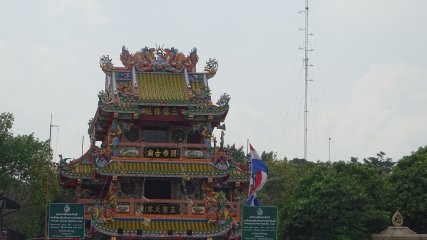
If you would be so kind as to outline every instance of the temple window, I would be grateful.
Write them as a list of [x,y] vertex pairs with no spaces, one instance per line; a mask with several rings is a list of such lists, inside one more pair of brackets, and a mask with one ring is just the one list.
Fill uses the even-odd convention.
[[125,131],[125,139],[130,142],[136,142],[140,140],[140,136],[139,129],[137,126],[131,126],[130,128]]
[[171,199],[171,183],[170,181],[156,180],[147,180],[146,179],[144,188],[145,190],[145,194],[143,195],[149,199]]
[[187,143],[189,143],[200,144],[201,142],[201,136],[199,131],[190,131],[187,136]]
[[145,143],[146,142],[164,143],[168,142],[168,132],[167,128],[161,127],[145,127],[143,133]]

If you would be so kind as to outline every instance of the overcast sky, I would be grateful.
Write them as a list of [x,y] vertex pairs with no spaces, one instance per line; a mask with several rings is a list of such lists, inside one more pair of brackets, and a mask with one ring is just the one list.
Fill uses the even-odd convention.
[[[226,143],[242,146],[248,138],[258,151],[276,151],[280,158],[303,158],[303,130],[304,74],[302,60],[303,32],[297,30],[304,26],[304,17],[297,11],[304,10],[305,0],[278,1],[112,1],[78,0],[0,1],[0,112],[12,112],[15,117],[13,132],[17,134],[28,134],[32,132],[41,140],[48,139],[50,116],[53,112],[53,122],[59,129],[52,129],[52,146],[56,155],[61,153],[66,157],[76,158],[80,156],[82,137],[85,136],[85,151],[88,146],[87,121],[94,116],[97,106],[97,93],[104,88],[104,74],[99,67],[99,57],[108,53],[116,66],[122,66],[118,58],[123,44],[133,53],[144,46],[153,47],[157,45],[177,48],[186,54],[195,46],[200,57],[198,69],[202,69],[209,58],[217,58],[220,64],[218,74],[209,81],[214,103],[224,91],[231,95],[230,111],[226,120]],[[396,160],[427,144],[427,39],[426,16],[427,0],[319,0],[310,2],[310,30],[314,35],[310,40],[313,51],[309,59],[314,66],[310,71],[310,76],[314,81],[309,83],[308,160],[328,161],[328,139],[331,138],[331,160],[349,160],[351,156],[362,158],[372,156],[381,151]]]

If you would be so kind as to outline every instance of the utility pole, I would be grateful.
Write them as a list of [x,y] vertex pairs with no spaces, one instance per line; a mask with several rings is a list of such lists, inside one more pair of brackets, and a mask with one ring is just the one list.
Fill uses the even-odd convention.
[[3,203],[7,200],[3,199],[3,190],[0,190],[0,237],[3,237]]
[[[59,129],[59,126],[57,125],[53,125],[52,122],[52,112],[51,115],[50,121],[49,134],[49,146],[51,149],[51,139],[52,131],[52,127],[55,127]],[[53,160],[53,155],[52,158],[51,160]]]
[[[48,209],[49,205],[48,200],[49,185],[50,184],[46,183],[45,201],[45,228],[44,237],[45,235],[44,239],[47,240],[48,240],[49,236],[48,238]],[[47,175],[46,178],[47,180]]]
[[[48,240],[48,210],[49,204],[48,197],[49,189],[48,178],[46,174],[46,183],[45,202],[45,220],[44,239],[47,240]],[[52,122],[52,112],[51,114],[49,130],[49,150],[52,150],[51,145],[51,139],[52,131],[52,127],[55,127],[59,129],[59,126],[57,125],[53,125]],[[53,152],[51,156],[51,161],[53,161]]]

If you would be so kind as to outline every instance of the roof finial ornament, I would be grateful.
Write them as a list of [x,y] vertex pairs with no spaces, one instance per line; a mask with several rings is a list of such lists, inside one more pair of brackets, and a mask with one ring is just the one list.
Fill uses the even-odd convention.
[[122,47],[122,53],[120,55],[120,59],[122,63],[126,68],[130,68],[135,64],[135,60],[133,54],[130,54],[130,53],[127,48],[126,48],[124,44]]
[[110,56],[108,55],[103,55],[100,59],[100,66],[101,68],[104,72],[108,72],[112,70],[113,68],[112,59],[108,57]]
[[160,45],[156,46],[156,48],[157,62],[162,63],[166,62],[165,55],[164,47],[163,47],[164,45],[161,46]]
[[228,106],[228,104],[231,98],[230,98],[229,94],[225,93],[223,94],[222,94],[220,98],[217,102],[216,104],[219,106]]
[[183,65],[187,68],[188,72],[194,72],[196,71],[195,67],[198,62],[199,57],[198,57],[197,53],[197,49],[195,46],[190,52],[188,56],[184,59],[183,60]]
[[208,79],[213,77],[216,73],[218,69],[218,61],[215,59],[210,58],[206,63],[207,64],[204,69],[207,73],[207,77]]
[[397,212],[393,215],[392,220],[392,224],[396,227],[401,227],[403,224],[403,217],[399,211],[395,211]]
[[[120,59],[125,68],[129,69],[135,66],[135,70],[142,72],[169,72],[180,73],[184,71],[184,68],[186,68],[188,72],[192,73],[196,72],[196,65],[198,61],[197,49],[194,47],[188,56],[185,55],[177,49],[173,47],[169,49],[163,46],[158,45],[154,48],[150,48],[146,47],[135,53],[130,53],[128,49],[123,45],[122,47],[122,51],[120,55]],[[211,71],[209,77],[212,77],[217,70]]]

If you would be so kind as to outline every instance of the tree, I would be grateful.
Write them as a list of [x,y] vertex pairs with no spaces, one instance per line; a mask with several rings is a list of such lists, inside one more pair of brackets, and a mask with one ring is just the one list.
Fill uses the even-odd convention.
[[32,134],[14,136],[11,131],[13,123],[13,115],[9,113],[0,113],[0,189],[4,190],[5,194],[12,198],[21,204],[21,210],[14,214],[8,215],[5,219],[5,226],[14,226],[15,230],[25,233],[29,237],[34,237],[40,235],[44,219],[43,216],[45,208],[46,198],[49,201],[53,199],[59,187],[57,181],[56,166],[51,160],[51,152],[50,147],[46,141],[41,141]]
[[411,228],[413,230],[418,233],[427,233],[427,146],[425,147],[421,147],[415,152],[408,156],[403,157],[402,159],[398,161],[391,174],[391,183],[394,190],[394,195],[392,199],[394,203],[394,210],[398,210],[404,215],[404,224]]
[[397,162],[393,162],[391,158],[385,156],[387,154],[382,151],[380,151],[377,155],[376,157],[372,157],[364,158],[363,160],[365,164],[367,164],[371,165],[379,170],[383,173],[385,174],[389,174],[391,172],[392,168],[396,163]]
[[227,152],[231,154],[231,159],[232,157],[233,161],[240,162],[245,162],[246,160],[246,155],[243,150],[243,146],[236,148],[235,144],[231,145],[227,145],[225,148],[225,152]]
[[261,155],[262,156],[260,156],[263,161],[268,162],[276,161],[277,159],[277,153],[273,152],[274,151],[267,152],[263,151]]
[[[268,179],[266,184],[262,190],[258,194],[258,196],[261,201],[263,205],[267,205],[278,206],[279,209],[283,207],[284,200],[289,198],[293,190],[297,187],[300,180],[309,170],[315,166],[315,163],[310,162],[305,160],[303,161],[287,161],[287,159],[280,160],[276,159],[276,156],[271,152],[267,154],[262,153],[262,159],[267,163],[269,170]],[[274,158],[268,158],[274,156]]]
[[289,197],[284,203],[280,215],[280,233],[283,239],[358,239],[369,238],[372,233],[382,230],[388,225],[388,220],[389,212],[385,211],[380,200],[384,195],[384,188],[385,184],[383,178],[378,178],[376,169],[364,164],[352,162],[350,163],[339,162],[335,163],[317,163],[298,183]]

